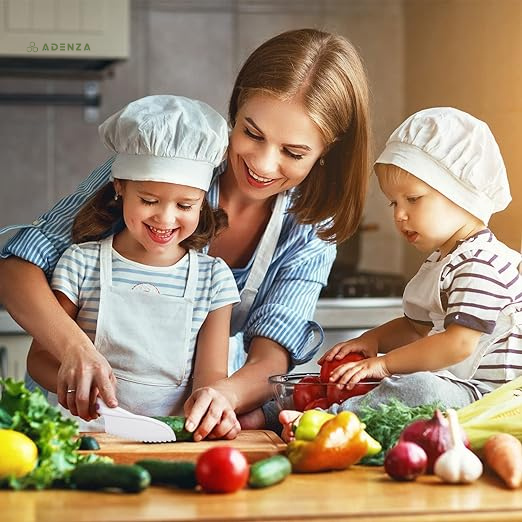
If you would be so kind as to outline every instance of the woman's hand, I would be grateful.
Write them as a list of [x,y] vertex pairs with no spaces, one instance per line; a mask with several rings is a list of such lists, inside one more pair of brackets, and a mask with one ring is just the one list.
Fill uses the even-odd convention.
[[223,393],[209,386],[205,386],[195,390],[187,400],[184,405],[184,409],[186,418],[185,428],[189,431],[194,433],[194,440],[199,441],[207,437],[209,439],[235,439],[241,430],[241,428],[235,413],[230,401]]
[[355,352],[362,353],[366,358],[376,357],[378,352],[379,345],[378,340],[373,337],[369,334],[364,334],[357,338],[336,344],[332,348],[322,355],[322,357],[317,361],[320,366],[327,361],[340,360],[350,353]]
[[75,349],[69,349],[65,353],[58,371],[57,380],[57,394],[59,403],[66,408],[74,415],[79,416],[85,420],[91,420],[98,417],[96,409],[96,399],[99,394],[109,407],[114,407],[118,405],[115,393],[116,385],[116,380],[111,367],[106,359],[92,345],[86,347],[82,346]]
[[390,373],[386,366],[385,357],[372,357],[356,362],[350,362],[340,365],[331,372],[330,380],[339,384],[346,385],[348,389],[352,389],[357,383],[363,379],[367,379],[372,378],[379,381],[385,377],[389,377]]

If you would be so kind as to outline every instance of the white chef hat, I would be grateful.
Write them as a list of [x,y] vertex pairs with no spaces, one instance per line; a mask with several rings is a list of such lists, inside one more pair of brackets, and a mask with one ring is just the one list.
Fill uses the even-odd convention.
[[154,181],[174,183],[198,188],[208,191],[214,170],[223,160],[228,143],[228,130],[226,120],[208,105],[200,101],[173,95],[155,95],[142,98],[132,102],[99,125],[99,134],[104,144],[117,155],[112,167],[112,178],[140,181]]
[[497,143],[487,124],[465,112],[449,107],[424,109],[412,115],[392,133],[376,163],[395,165],[420,179],[486,224],[493,213],[505,209],[511,200],[509,184],[504,163]]

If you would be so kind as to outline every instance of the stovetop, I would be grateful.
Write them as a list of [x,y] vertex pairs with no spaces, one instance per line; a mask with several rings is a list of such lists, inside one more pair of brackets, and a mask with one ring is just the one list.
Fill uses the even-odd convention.
[[406,282],[402,276],[396,274],[372,272],[355,272],[347,275],[332,273],[329,278],[328,285],[323,289],[320,298],[341,298],[366,297],[370,298],[377,297],[402,297]]

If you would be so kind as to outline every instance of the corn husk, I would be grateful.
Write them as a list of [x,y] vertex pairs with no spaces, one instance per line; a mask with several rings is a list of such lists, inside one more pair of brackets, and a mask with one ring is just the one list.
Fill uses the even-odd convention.
[[481,450],[488,438],[497,433],[509,433],[522,441],[522,376],[521,376],[489,393],[479,400],[457,411],[458,420],[468,437],[473,450]]

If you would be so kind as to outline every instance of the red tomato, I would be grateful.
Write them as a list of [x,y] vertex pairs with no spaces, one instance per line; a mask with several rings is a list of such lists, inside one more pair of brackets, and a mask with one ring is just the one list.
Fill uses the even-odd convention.
[[197,481],[206,492],[221,493],[228,493],[237,491],[245,486],[249,477],[249,465],[244,455],[238,450],[234,448],[226,446],[217,446],[203,452],[197,460],[195,472]]
[[[326,394],[329,405],[336,403],[341,403],[345,400],[353,396],[365,394],[376,386],[375,382],[371,384],[363,382],[365,381],[363,380],[350,390],[344,388],[342,389],[337,388],[333,383],[328,385]],[[351,362],[356,362],[365,359],[365,356],[361,353],[355,352],[351,352],[342,359],[336,359],[323,363],[320,374],[320,380],[323,382],[329,382],[329,378],[333,370],[344,363]]]
[[327,386],[327,396],[328,406],[335,403],[342,403],[347,399],[354,396],[358,395],[362,395],[366,393],[377,386],[377,384],[373,382],[371,383],[366,383],[362,381],[353,386],[355,387],[350,390],[345,388],[340,389],[333,383]]
[[327,409],[330,404],[331,404],[326,397],[322,397],[312,401],[306,405],[303,411],[304,411],[317,408],[326,409]]
[[311,402],[315,400],[326,396],[326,387],[322,384],[320,384],[320,380],[318,376],[308,376],[303,378],[297,383],[294,386],[293,395],[294,409],[300,411],[304,411],[306,406]]
[[332,371],[339,366],[348,362],[356,362],[365,359],[365,357],[363,354],[356,352],[351,352],[342,359],[334,359],[330,361],[326,361],[322,364],[320,374],[320,382],[328,383]]

